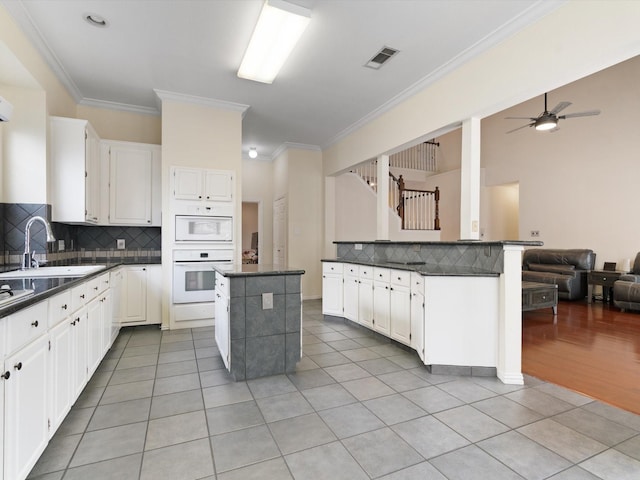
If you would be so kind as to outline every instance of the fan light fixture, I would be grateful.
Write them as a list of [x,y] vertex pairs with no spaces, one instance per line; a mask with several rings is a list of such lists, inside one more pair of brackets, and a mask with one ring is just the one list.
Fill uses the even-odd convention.
[[258,155],[257,150],[255,147],[251,147],[249,150],[248,155],[251,159],[253,159],[257,158]]
[[281,0],[267,0],[264,4],[257,23],[239,69],[237,73],[238,77],[268,84],[272,83],[310,21],[310,10]]
[[549,115],[544,115],[535,121],[535,129],[539,131],[546,131],[557,127],[557,120],[555,116]]

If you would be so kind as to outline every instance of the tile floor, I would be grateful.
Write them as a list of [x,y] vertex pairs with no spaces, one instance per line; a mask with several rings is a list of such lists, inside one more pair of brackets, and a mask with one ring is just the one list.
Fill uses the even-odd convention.
[[162,479],[274,480],[287,479],[336,480],[379,479],[489,479],[620,480],[640,478],[640,417],[527,376],[525,386],[506,386],[496,379],[429,375],[416,355],[350,324],[323,320],[319,301],[304,302],[304,354],[296,373],[234,383],[225,373],[216,348],[212,328],[161,332],[158,328],[141,327],[124,329],[28,478],[43,480]]

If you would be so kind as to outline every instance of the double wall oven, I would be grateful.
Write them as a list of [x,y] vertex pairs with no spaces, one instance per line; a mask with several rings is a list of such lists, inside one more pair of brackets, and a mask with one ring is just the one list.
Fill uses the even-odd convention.
[[174,250],[173,255],[173,304],[179,304],[209,302],[214,302],[215,280],[215,266],[221,266],[230,265],[233,261],[233,249],[220,248],[222,249],[184,249]]

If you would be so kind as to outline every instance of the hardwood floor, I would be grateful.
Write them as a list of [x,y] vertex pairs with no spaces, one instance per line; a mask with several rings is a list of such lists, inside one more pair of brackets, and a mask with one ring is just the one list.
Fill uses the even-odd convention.
[[523,344],[522,369],[524,373],[565,387],[640,415],[640,312],[623,312],[608,303],[596,302],[588,305],[586,300],[577,302],[559,301],[557,323],[553,323],[553,316],[550,309],[537,310],[523,313]]

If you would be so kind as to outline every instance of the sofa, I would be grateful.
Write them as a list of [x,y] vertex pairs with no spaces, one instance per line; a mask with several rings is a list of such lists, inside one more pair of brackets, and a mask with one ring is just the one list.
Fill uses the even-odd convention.
[[558,299],[573,300],[582,299],[587,296],[588,288],[588,272],[594,269],[596,256],[592,249],[550,249],[537,248],[526,250],[523,255],[522,270],[522,281],[556,284],[558,288]]
[[613,293],[613,301],[614,305],[623,311],[627,309],[632,310],[640,310],[640,252],[636,256],[631,272],[622,275],[614,282]]

